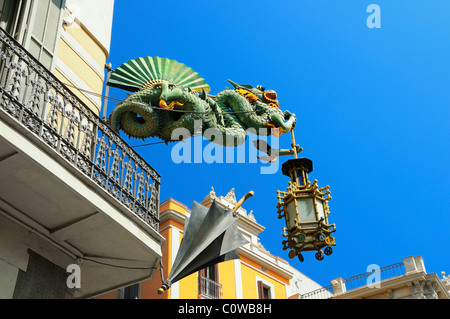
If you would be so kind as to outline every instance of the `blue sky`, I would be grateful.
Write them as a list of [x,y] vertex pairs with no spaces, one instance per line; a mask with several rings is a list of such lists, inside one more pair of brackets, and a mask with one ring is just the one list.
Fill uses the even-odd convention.
[[[186,64],[200,74],[210,86],[212,95],[221,91],[228,85],[227,78],[241,84],[262,85],[277,92],[281,109],[297,114],[296,140],[305,150],[299,155],[313,160],[314,168],[309,179],[317,179],[319,186],[331,185],[330,222],[336,223],[336,246],[332,255],[321,261],[315,260],[313,252],[304,252],[305,261],[301,263],[296,259],[289,259],[281,244],[283,221],[277,218],[276,189],[286,190],[288,178],[281,173],[281,163],[288,159],[282,156],[279,171],[274,174],[261,174],[262,163],[172,163],[171,152],[173,145],[159,144],[135,148],[162,176],[161,201],[171,197],[190,206],[193,200],[202,201],[213,186],[217,195],[224,195],[233,187],[238,199],[251,189],[256,194],[243,205],[248,211],[253,210],[256,220],[267,228],[260,236],[262,244],[273,254],[285,259],[310,278],[323,285],[338,277],[345,278],[365,272],[369,264],[390,265],[410,256],[422,255],[428,272],[450,272],[448,237],[450,227],[448,185],[449,178],[450,58],[450,27],[449,22],[450,2],[445,0],[297,1],[141,1],[136,5],[117,0],[115,4],[111,48],[109,60],[115,68],[131,59],[148,56],[166,57]],[[377,3],[381,9],[381,29],[371,29],[366,26],[367,5]],[[110,88],[110,96],[120,99],[126,98],[126,91]],[[131,146],[160,141],[155,139],[127,140]],[[279,146],[288,148],[291,142],[289,135],[282,135]],[[108,114],[115,104],[108,102]],[[204,148],[209,143],[200,139]]]

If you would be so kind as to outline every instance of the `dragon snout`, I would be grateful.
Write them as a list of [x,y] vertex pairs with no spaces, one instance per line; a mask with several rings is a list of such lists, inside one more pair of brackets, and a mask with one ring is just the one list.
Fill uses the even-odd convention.
[[276,113],[271,114],[270,117],[270,123],[266,121],[266,126],[271,128],[271,133],[275,136],[279,136],[283,133],[285,133],[289,131],[294,128],[296,121],[295,114],[291,114],[289,111],[285,111],[284,114]]
[[[176,87],[171,90],[169,88],[167,83],[163,83],[160,98],[159,107],[167,109],[173,109],[175,105],[179,106],[183,105],[183,104],[177,101],[175,101],[182,97],[183,93],[181,89]],[[171,101],[169,105],[167,105],[167,101]]]

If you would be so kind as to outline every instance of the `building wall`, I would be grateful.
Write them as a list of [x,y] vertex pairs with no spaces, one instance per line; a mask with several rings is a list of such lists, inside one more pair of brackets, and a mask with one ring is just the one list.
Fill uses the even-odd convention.
[[[65,280],[67,276],[65,269],[61,268],[61,265],[67,265],[73,262],[73,258],[68,254],[64,254],[47,240],[44,239],[31,229],[26,228],[4,213],[3,206],[6,204],[2,202],[0,206],[0,299],[24,298],[27,299],[38,296],[41,298],[70,298],[70,294],[66,296],[66,284]],[[34,270],[33,278],[25,276],[29,270],[31,274]],[[51,276],[52,272],[54,276],[58,275],[59,281],[56,281],[56,277]],[[61,293],[58,295],[52,295],[56,291]],[[36,259],[38,262],[31,262]]]
[[261,267],[262,267],[259,263],[252,260],[243,256],[240,256],[241,261],[241,265],[243,294],[243,299],[258,299],[258,295],[257,282],[262,280],[264,284],[270,287],[274,294],[277,299],[286,299],[286,286],[289,285],[289,279],[274,272],[270,270],[261,271]]
[[[159,230],[160,228],[160,233],[166,240],[165,244],[162,250],[162,254],[163,274],[164,278],[167,278],[170,272],[172,263],[175,256],[172,251],[173,246],[179,247],[182,237],[181,231],[182,233],[185,225],[173,219],[161,220]],[[162,286],[161,275],[160,269],[158,269],[152,280],[141,284],[141,299],[169,299],[172,293],[172,288],[168,289],[165,293],[161,295],[157,293],[157,289]],[[175,201],[167,201],[169,202],[162,203],[160,207],[160,211],[174,211],[184,215],[187,210],[187,206]],[[182,287],[191,285],[189,284],[192,279],[183,279],[182,281],[185,285],[180,286]],[[178,283],[176,287],[178,290]]]
[[102,101],[100,96],[103,91],[103,86],[105,78],[105,64],[109,55],[114,1],[112,0],[93,1],[79,0],[67,0],[64,11],[63,21],[54,73],[63,83],[68,84],[69,88],[92,110],[97,114],[100,113]]
[[218,266],[219,272],[218,270],[219,281],[222,285],[222,294],[223,292],[222,299],[236,299],[237,295],[236,291],[240,288],[233,283],[236,283],[235,262],[237,262],[233,260],[229,260],[219,264]]
[[179,299],[196,299],[198,298],[197,289],[198,273],[194,273],[180,280],[178,284],[179,286],[178,291],[179,289]]

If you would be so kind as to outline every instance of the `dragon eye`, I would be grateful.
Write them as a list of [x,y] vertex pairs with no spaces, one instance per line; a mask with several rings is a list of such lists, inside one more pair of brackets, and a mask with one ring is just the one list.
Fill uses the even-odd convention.
[[272,90],[268,90],[263,92],[265,98],[270,101],[275,101],[277,98],[277,93],[274,91]]

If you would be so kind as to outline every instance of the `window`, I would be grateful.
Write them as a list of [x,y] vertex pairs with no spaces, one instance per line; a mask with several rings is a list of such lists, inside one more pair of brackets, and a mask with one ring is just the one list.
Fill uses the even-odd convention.
[[140,297],[140,288],[141,288],[140,284],[136,284],[123,288],[120,294],[120,298],[123,299],[139,299]]
[[216,263],[215,265],[209,266],[199,271],[198,278],[198,293],[202,298],[215,299],[220,299],[221,293],[221,286],[218,282],[218,268]]
[[272,285],[262,281],[263,280],[258,280],[257,283],[258,295],[258,299],[272,299],[274,298],[273,293]]
[[23,45],[23,37],[26,26],[26,22],[24,18],[28,16],[31,0],[0,0],[0,27],[8,33],[17,41]]
[[62,27],[61,25],[63,0],[34,0],[31,5],[31,10],[27,21],[28,28],[26,34],[24,46],[30,53],[44,65],[47,69],[51,71],[53,66],[53,59],[56,53],[58,42],[59,44],[59,32]]
[[265,286],[263,286],[263,299],[270,299],[270,288],[269,288]]
[[209,266],[204,269],[204,276],[210,280],[215,281],[216,281],[216,272],[217,265],[212,265],[214,266]]
[[11,34],[13,29],[15,14],[14,14],[17,10],[17,6],[18,2],[12,1],[0,0],[0,27],[6,31]]
[[29,257],[26,271],[20,270],[19,271],[14,292],[13,299],[63,299],[66,297],[67,287],[66,283],[67,275],[67,271],[31,250],[28,250]]
[[6,31],[16,40],[21,44],[38,60],[49,70],[52,71],[59,41],[59,36],[62,26],[62,14],[65,0],[19,0],[15,1],[7,0],[0,0],[0,27]]

